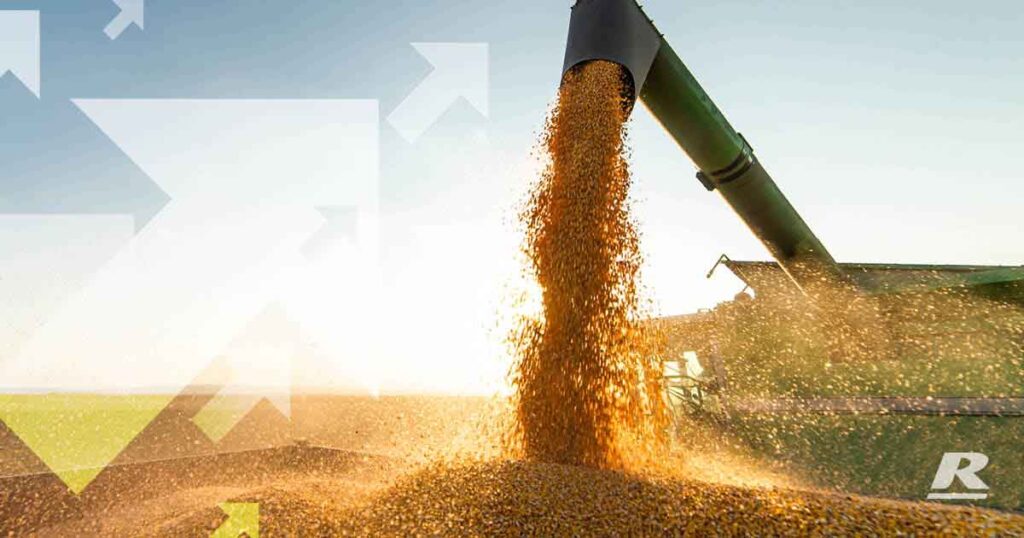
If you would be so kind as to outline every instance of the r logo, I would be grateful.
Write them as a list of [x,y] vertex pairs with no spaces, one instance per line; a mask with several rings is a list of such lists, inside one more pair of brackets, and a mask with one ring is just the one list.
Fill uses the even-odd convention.
[[[988,465],[989,459],[985,454],[974,452],[950,452],[944,454],[932,483],[932,492],[926,498],[934,500],[978,500],[987,498],[988,494],[983,492],[990,488],[976,475]],[[948,492],[944,491],[951,488],[955,479],[959,479],[960,483],[968,489],[975,491],[970,493]],[[966,461],[966,465],[962,464]]]

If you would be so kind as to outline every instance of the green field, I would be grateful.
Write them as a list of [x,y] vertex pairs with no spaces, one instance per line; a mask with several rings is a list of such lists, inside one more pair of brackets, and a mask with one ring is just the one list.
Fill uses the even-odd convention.
[[[34,394],[0,395],[0,420],[50,469],[59,475],[71,489],[81,491],[159,412],[173,397],[160,395],[104,395],[72,394]],[[5,465],[17,470],[17,461]]]

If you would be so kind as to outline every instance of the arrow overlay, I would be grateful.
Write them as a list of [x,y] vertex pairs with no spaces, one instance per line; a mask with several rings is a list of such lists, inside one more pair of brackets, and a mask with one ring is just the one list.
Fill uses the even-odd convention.
[[388,121],[408,142],[413,143],[451,107],[458,98],[464,98],[486,118],[489,114],[489,74],[488,45],[484,43],[412,43],[413,47],[434,66],[434,70],[388,115]]
[[144,0],[112,0],[120,9],[119,14],[105,27],[104,31],[111,40],[117,39],[130,25],[135,24],[140,30],[144,28]]
[[[102,215],[125,214],[134,216],[135,229],[140,229],[168,203],[168,196],[91,122],[72,102],[61,99],[31,110],[31,116],[18,121],[0,121],[0,161],[3,171],[0,175],[0,213],[43,215]],[[11,83],[0,96],[0,118],[22,118],[32,97]]]
[[0,11],[0,77],[9,72],[21,81],[38,99],[41,95],[40,64],[40,17],[38,11]]
[[226,376],[226,383],[217,393],[191,420],[214,442],[218,442],[261,401],[264,397],[288,418],[291,413],[291,383],[292,357],[299,352],[301,344],[297,327],[288,318],[280,306],[272,305],[254,319],[221,355],[220,360],[224,362],[226,371],[215,373],[219,376]]
[[318,209],[326,221],[319,231],[307,241],[303,248],[304,255],[311,259],[315,259],[323,256],[327,250],[345,240],[356,237],[357,212],[355,207],[319,207]]
[[[90,428],[79,430],[37,413],[30,428],[27,419],[7,423],[76,494],[92,479],[76,472],[84,466],[110,462],[175,395],[206,369],[271,302],[298,294],[297,323],[307,326],[303,313],[319,322],[312,337],[346,339],[346,327],[356,335],[369,330],[359,324],[337,326],[339,308],[358,310],[364,305],[357,301],[323,303],[333,290],[368,288],[355,279],[371,274],[376,248],[378,117],[376,100],[73,100],[93,122],[171,197],[167,205],[74,295],[68,299],[39,327],[14,359],[0,363],[0,377],[7,386],[32,387],[38,392],[65,391],[74,386],[93,391],[139,392],[163,394],[129,409],[87,417]],[[301,247],[325,224],[318,205],[357,207],[357,239],[346,260],[331,267],[331,280],[322,279],[320,269],[310,279]],[[275,355],[248,357],[253,370]],[[320,295],[319,309],[308,307],[308,297]],[[350,275],[341,285],[331,283],[341,275]],[[0,419],[10,416],[0,400]],[[28,435],[45,428],[46,434]]]
[[[83,285],[89,276],[110,259],[134,233],[131,216],[107,215],[2,215],[0,220],[0,296],[5,298],[0,313],[0,357],[14,357],[27,339],[65,297]],[[143,425],[136,422],[149,414],[160,401],[144,397],[118,398],[69,394],[44,397],[11,394],[0,396],[0,418],[27,444],[38,447],[40,457],[47,461],[62,461],[70,454],[75,454],[75,464],[65,466],[65,481],[73,487],[83,486],[90,482],[116,453],[109,451],[101,436],[117,436],[122,429],[132,430]],[[105,432],[94,429],[95,425],[109,419],[116,427]],[[77,440],[93,438],[83,451]]]
[[253,538],[259,538],[259,503],[238,503],[226,502],[219,505],[221,509],[228,517],[226,521],[211,534],[211,538],[237,538],[243,535]]

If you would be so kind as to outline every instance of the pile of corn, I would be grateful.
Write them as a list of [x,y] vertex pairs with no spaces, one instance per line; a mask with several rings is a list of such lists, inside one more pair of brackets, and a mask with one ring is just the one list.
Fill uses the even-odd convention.
[[539,316],[522,320],[510,338],[516,359],[511,378],[516,391],[515,424],[511,438],[512,453],[532,461],[579,464],[603,468],[621,468],[661,445],[666,415],[660,392],[660,369],[651,359],[656,339],[641,319],[636,281],[641,262],[638,233],[629,211],[630,176],[624,140],[629,102],[625,100],[625,75],[620,65],[596,60],[568,72],[541,140],[541,149],[548,162],[519,217],[525,231],[524,251],[530,263],[528,270],[542,291],[542,310]]
[[387,462],[316,449],[292,449],[277,453],[255,453],[219,457],[198,468],[189,461],[169,462],[167,470],[177,469],[181,478],[158,491],[147,485],[122,484],[116,497],[89,505],[86,511],[50,525],[15,528],[0,535],[79,536],[208,536],[227,519],[217,504],[226,501],[259,503],[261,536],[596,536],[681,535],[704,536],[1024,536],[1024,515],[985,510],[770,487],[752,487],[691,479],[689,470],[648,471],[641,474],[558,464],[502,461],[460,461],[433,464],[410,473]]
[[482,536],[667,536],[1024,536],[1024,516],[978,509],[771,488],[747,488],[707,483],[674,477],[643,476],[567,465],[520,462],[501,462],[432,467],[408,476],[357,507],[339,510],[328,501],[332,496],[330,490],[303,487],[270,489],[248,497],[261,503],[262,531],[270,535],[422,536],[427,535]]

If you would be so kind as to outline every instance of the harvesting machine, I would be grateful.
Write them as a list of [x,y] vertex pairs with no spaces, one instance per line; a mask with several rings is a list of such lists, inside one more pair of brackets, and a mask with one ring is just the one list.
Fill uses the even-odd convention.
[[[699,313],[662,319],[671,337],[671,356],[679,367],[668,383],[675,396],[701,407],[715,393],[734,395],[734,408],[761,409],[791,405],[807,409],[817,405],[827,411],[874,409],[879,412],[1024,413],[1024,364],[1024,266],[924,265],[837,262],[772,179],[746,138],[735,130],[635,0],[578,0],[572,11],[562,74],[592,60],[610,61],[622,65],[630,104],[640,100],[697,167],[697,180],[709,191],[718,192],[771,254],[772,261],[738,261],[723,255],[714,266],[725,266],[747,286],[735,299]],[[821,403],[820,395],[845,397]]]

